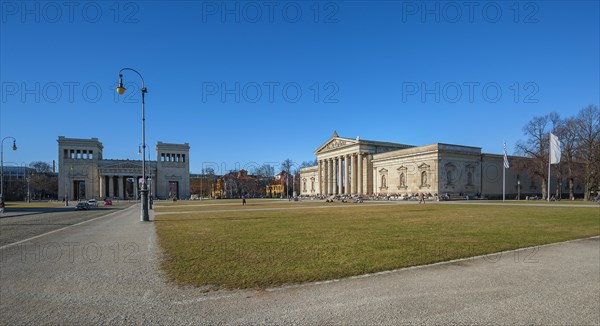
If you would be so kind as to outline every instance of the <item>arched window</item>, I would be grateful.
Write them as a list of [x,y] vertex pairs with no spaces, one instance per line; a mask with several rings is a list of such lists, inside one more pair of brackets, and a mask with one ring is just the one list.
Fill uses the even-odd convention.
[[421,186],[427,186],[428,179],[427,174],[426,170],[425,172],[424,170],[421,174]]
[[314,188],[315,182],[314,176],[312,179],[311,177],[311,192],[314,192],[315,190],[315,186]]
[[404,173],[401,173],[399,179],[399,183],[400,187],[405,187],[406,185],[406,178]]
[[303,187],[302,187],[305,193],[307,190],[306,183],[306,179],[303,179]]
[[470,170],[468,173],[467,171],[467,185],[472,185],[473,183],[473,174]]
[[383,188],[387,187],[387,182],[386,177],[387,176],[383,175],[381,177],[381,187]]

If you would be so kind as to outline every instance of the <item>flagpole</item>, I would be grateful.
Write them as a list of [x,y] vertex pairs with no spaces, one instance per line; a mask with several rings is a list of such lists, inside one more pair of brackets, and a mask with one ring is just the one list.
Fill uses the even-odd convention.
[[507,165],[508,159],[507,161],[506,143],[504,140],[503,148],[504,152],[503,161],[503,203],[505,200],[505,173]]
[[[548,188],[547,199],[550,203],[550,192],[551,186],[550,188],[551,174],[551,164],[559,164],[561,155],[561,146],[560,141],[554,134],[550,133],[549,140],[549,151],[548,174]],[[556,181],[561,183],[558,180]]]
[[550,177],[551,169],[551,159],[552,151],[551,146],[550,144],[549,153],[548,171],[547,189],[548,187],[547,194],[547,201],[550,202],[550,181],[551,175]]
[[505,174],[506,168],[504,164],[503,165],[503,203],[505,200]]

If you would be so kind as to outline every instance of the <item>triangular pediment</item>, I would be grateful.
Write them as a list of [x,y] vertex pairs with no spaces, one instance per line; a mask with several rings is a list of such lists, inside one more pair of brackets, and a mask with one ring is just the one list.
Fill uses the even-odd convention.
[[355,145],[359,143],[359,141],[353,139],[338,137],[335,136],[331,138],[321,146],[317,149],[316,149],[314,153],[317,154],[323,153],[331,151],[350,146]]

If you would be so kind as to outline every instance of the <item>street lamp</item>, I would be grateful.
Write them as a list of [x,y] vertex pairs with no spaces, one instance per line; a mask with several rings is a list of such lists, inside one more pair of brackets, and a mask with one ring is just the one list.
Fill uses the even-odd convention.
[[517,180],[518,189],[518,193],[517,200],[520,200],[520,189],[521,185],[520,180],[521,179]]
[[141,221],[149,221],[148,206],[148,198],[147,194],[148,190],[146,182],[146,171],[145,167],[146,163],[145,156],[146,145],[145,140],[145,95],[147,92],[142,75],[134,69],[130,68],[122,68],[119,72],[119,82],[116,88],[117,93],[121,95],[125,93],[126,89],[123,84],[122,76],[122,72],[126,70],[131,71],[135,73],[141,78],[142,82],[141,94],[142,96],[142,164],[142,186],[140,191],[141,193]]
[[3,145],[5,140],[8,139],[12,139],[13,143],[12,150],[15,151],[17,150],[16,141],[17,140],[13,137],[10,136],[4,137],[0,143],[0,200],[4,199],[3,193],[4,195],[4,186],[3,182],[4,178],[3,165]]
[[293,175],[293,191],[292,195],[295,199],[296,194],[295,189],[295,172]]
[[[149,171],[148,181],[149,187],[149,196],[148,205],[149,209],[153,209],[153,200],[152,189],[153,183],[152,172],[152,168],[150,168]],[[138,146],[138,155],[142,155],[142,151],[141,149],[142,145],[141,142]],[[148,161],[150,165],[151,159],[151,151],[149,151],[148,154]]]
[[27,203],[30,203],[31,201],[30,189],[30,185],[31,173],[30,175],[26,177],[27,185]]

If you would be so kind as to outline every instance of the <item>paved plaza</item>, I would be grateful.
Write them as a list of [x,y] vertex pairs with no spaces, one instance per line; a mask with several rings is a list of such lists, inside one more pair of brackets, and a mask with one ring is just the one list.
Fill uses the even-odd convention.
[[230,290],[208,291],[165,283],[160,270],[161,254],[153,223],[139,223],[139,205],[134,205],[79,224],[72,224],[27,241],[3,245],[0,250],[0,320],[7,324],[99,324],[201,324],[205,323],[248,324],[487,324],[600,324],[600,242],[598,237],[578,240],[445,263],[330,281],[259,290]]

